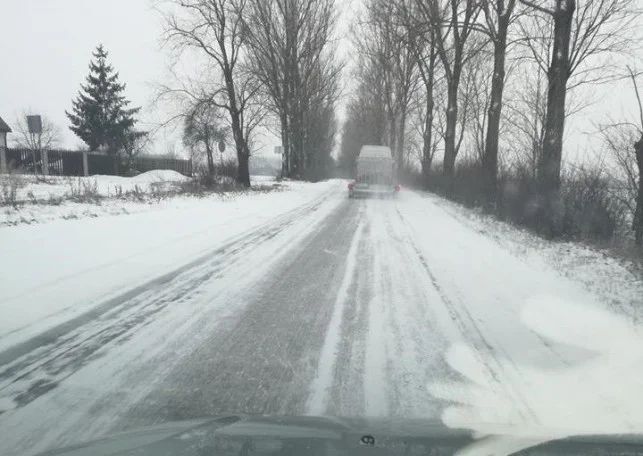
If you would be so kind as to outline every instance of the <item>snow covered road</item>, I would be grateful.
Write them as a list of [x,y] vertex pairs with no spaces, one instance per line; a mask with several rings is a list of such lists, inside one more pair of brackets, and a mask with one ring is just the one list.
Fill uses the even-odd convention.
[[[209,244],[205,251],[196,247],[203,237],[185,244],[190,260],[173,269],[153,269],[146,277],[146,286],[124,294],[130,284],[122,277],[99,289],[100,296],[121,290],[109,303],[64,317],[40,314],[56,321],[37,336],[35,328],[0,353],[0,440],[7,455],[26,454],[143,425],[227,413],[368,416],[440,419],[450,403],[461,405],[443,416],[456,426],[462,418],[472,421],[551,424],[551,417],[565,410],[550,402],[566,395],[571,384],[580,401],[586,392],[614,404],[609,377],[585,389],[569,376],[543,376],[543,372],[559,374],[587,363],[597,350],[571,346],[573,329],[560,320],[557,309],[567,309],[582,324],[584,311],[606,312],[600,295],[580,281],[560,275],[549,261],[528,248],[521,252],[485,225],[462,216],[435,197],[404,191],[398,200],[347,200],[343,182],[333,182],[309,187],[307,196],[295,202],[287,194],[267,196],[264,203],[275,215],[271,217],[244,215],[249,225],[243,236],[229,236],[219,245]],[[602,415],[625,430],[640,424],[637,417],[618,409]],[[601,320],[612,325],[614,339],[627,332],[609,317]],[[637,379],[627,392],[643,390],[638,363]],[[566,302],[585,305],[580,311],[564,307]],[[164,213],[151,216],[168,221],[172,216]],[[543,323],[545,313],[552,312],[551,324]],[[28,327],[43,328],[36,317]],[[568,335],[563,344],[556,341],[563,331]],[[140,214],[141,223],[148,223],[150,215]],[[575,370],[573,379],[582,378],[583,371]],[[482,404],[496,403],[495,407],[481,410]],[[582,419],[591,421],[586,408]]]

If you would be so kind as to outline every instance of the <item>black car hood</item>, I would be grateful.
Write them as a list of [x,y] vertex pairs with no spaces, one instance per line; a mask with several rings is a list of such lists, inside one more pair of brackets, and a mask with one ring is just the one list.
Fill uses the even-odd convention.
[[235,455],[293,455],[302,454],[325,455],[413,455],[428,454],[435,455],[470,454],[498,455],[515,454],[561,455],[574,454],[643,454],[643,437],[638,435],[561,437],[560,432],[541,431],[522,435],[504,433],[499,426],[497,435],[475,436],[471,431],[448,428],[436,421],[417,420],[303,417],[257,417],[231,415],[207,419],[167,423],[112,435],[94,441],[44,453],[40,456],[73,456],[90,455],[94,456]]

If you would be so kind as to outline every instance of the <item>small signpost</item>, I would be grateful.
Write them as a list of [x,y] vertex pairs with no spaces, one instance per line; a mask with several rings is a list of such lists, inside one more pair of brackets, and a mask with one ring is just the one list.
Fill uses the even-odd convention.
[[[26,115],[27,121],[28,129],[32,139],[32,144],[36,144],[36,140],[37,138],[38,150],[40,154],[41,163],[42,167],[41,167],[43,175],[48,175],[48,156],[47,151],[43,151],[41,145],[42,123],[42,119],[40,115]],[[37,171],[36,157],[34,152],[33,159],[34,173],[38,172]]]
[[283,155],[284,149],[284,147],[282,146],[275,146],[274,151],[274,153],[279,155]]
[[28,115],[27,118],[28,129],[30,134],[35,135],[40,135],[42,132],[42,120],[40,115]]

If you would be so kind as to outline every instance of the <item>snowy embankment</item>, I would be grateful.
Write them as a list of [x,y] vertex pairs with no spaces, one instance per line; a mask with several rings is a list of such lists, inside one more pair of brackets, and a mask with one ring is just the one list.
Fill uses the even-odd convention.
[[[108,176],[99,175],[87,177],[69,177],[21,175],[0,175],[0,227],[13,225],[42,223],[58,219],[75,219],[144,212],[149,210],[160,202],[173,204],[165,200],[171,197],[175,198],[175,203],[182,199],[176,197],[183,192],[181,187],[189,183],[190,178],[170,170],[154,170],[132,177]],[[263,187],[276,185],[272,176],[252,176],[253,185]],[[225,199],[228,195],[221,193],[218,198]]]
[[[106,301],[146,282],[175,270],[220,247],[237,236],[319,198],[339,185],[337,180],[315,184],[285,183],[280,191],[205,196],[201,198],[180,196],[164,199],[154,204],[111,202],[115,205],[127,206],[128,215],[106,215],[68,220],[57,219],[42,223],[0,227],[0,315],[0,351],[31,338],[54,326],[84,313]],[[100,187],[108,191],[115,182],[106,183],[102,180]],[[91,204],[84,204],[84,210],[91,211],[97,207]]]

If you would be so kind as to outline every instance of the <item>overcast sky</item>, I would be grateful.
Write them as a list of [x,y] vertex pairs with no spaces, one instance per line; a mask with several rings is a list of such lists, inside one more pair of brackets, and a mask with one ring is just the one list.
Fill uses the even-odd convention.
[[23,111],[45,115],[62,128],[65,147],[73,147],[82,142],[69,131],[64,111],[71,109],[71,103],[88,73],[88,66],[94,49],[101,42],[108,51],[111,62],[120,74],[121,81],[127,84],[126,95],[135,106],[148,106],[151,98],[150,82],[164,73],[165,63],[158,41],[161,30],[161,22],[146,0],[2,0],[0,30],[1,56],[3,69],[0,73],[0,116],[11,125]]
[[[45,115],[61,128],[64,136],[63,147],[74,147],[82,143],[69,130],[64,111],[71,109],[71,103],[88,73],[88,65],[96,45],[102,43],[110,54],[110,61],[120,74],[121,81],[127,84],[126,95],[134,106],[142,106],[142,120],[150,119],[150,104],[154,92],[152,84],[163,81],[166,71],[166,54],[161,50],[159,40],[162,24],[159,14],[153,10],[151,0],[1,0],[0,38],[1,47],[0,62],[0,116],[11,125],[20,114],[26,111]],[[592,124],[608,113],[620,119],[626,113],[635,113],[631,86],[627,81],[597,92],[598,103],[573,120],[569,126],[566,149],[582,153],[587,144],[587,132],[592,130]],[[277,144],[277,138],[264,138],[259,141],[265,152]],[[345,37],[351,27],[349,15],[345,13],[340,35]],[[353,10],[359,0],[351,0]],[[338,1],[347,12],[346,2]],[[157,140],[157,153],[163,151]]]

